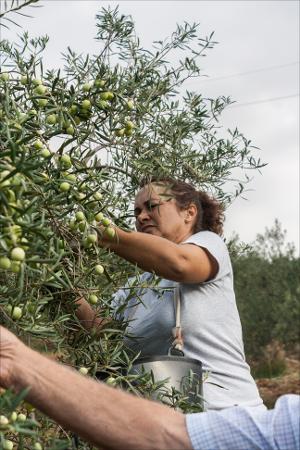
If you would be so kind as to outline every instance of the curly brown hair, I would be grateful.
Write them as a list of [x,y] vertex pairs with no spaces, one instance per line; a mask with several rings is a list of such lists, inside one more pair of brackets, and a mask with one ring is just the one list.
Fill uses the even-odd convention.
[[186,209],[192,202],[196,205],[198,213],[197,214],[193,230],[194,233],[205,230],[213,232],[221,236],[223,234],[224,212],[224,208],[222,204],[214,198],[202,191],[198,191],[189,183],[169,177],[159,178],[150,177],[152,179],[144,178],[140,184],[140,188],[141,188],[148,184],[152,183],[166,185],[168,186],[175,199],[177,204],[180,209]]

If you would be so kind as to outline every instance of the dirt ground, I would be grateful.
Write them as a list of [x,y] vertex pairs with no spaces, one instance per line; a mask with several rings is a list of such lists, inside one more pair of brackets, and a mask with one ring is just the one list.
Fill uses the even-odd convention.
[[260,378],[255,380],[257,384],[261,395],[265,403],[268,408],[272,408],[274,405],[278,397],[284,394],[292,393],[300,395],[300,360],[290,357],[286,357],[286,361],[287,367],[283,375],[273,378]]

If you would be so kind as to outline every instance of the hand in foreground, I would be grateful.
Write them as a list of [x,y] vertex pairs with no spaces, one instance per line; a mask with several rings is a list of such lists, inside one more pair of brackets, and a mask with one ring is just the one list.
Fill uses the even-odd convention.
[[[191,450],[191,445],[186,428],[184,415],[158,403],[142,399],[87,378],[66,367],[51,360],[30,349],[5,328],[0,326],[0,386],[4,388],[11,387],[17,391],[30,387],[27,398],[29,402],[65,428],[72,431],[99,448],[143,450],[177,448]],[[157,430],[153,435],[152,429]]]
[[18,348],[23,345],[19,339],[12,333],[5,328],[0,325],[0,387],[7,388],[13,383],[13,362]]

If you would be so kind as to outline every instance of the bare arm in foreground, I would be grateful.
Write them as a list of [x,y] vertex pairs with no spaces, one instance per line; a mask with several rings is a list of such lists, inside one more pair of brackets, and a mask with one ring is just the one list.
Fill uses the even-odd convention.
[[100,447],[119,450],[129,448],[133,450],[156,449],[192,449],[186,428],[184,415],[154,402],[135,397],[119,390],[109,387],[102,383],[87,379],[68,368],[54,362],[27,347],[6,329],[0,326],[0,386],[6,388],[11,387],[17,392],[29,386],[30,391],[27,397],[28,401],[64,427],[76,433],[84,439]]

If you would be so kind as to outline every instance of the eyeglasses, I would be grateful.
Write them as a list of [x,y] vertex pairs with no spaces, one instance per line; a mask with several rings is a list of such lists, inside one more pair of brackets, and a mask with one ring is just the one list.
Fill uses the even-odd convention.
[[[144,202],[144,206],[146,210],[146,211],[151,213],[155,208],[162,206],[172,200],[172,198],[170,198],[166,200],[161,202],[156,203],[150,200]],[[141,213],[143,209],[139,208],[135,208],[134,211],[134,216],[137,218]]]

